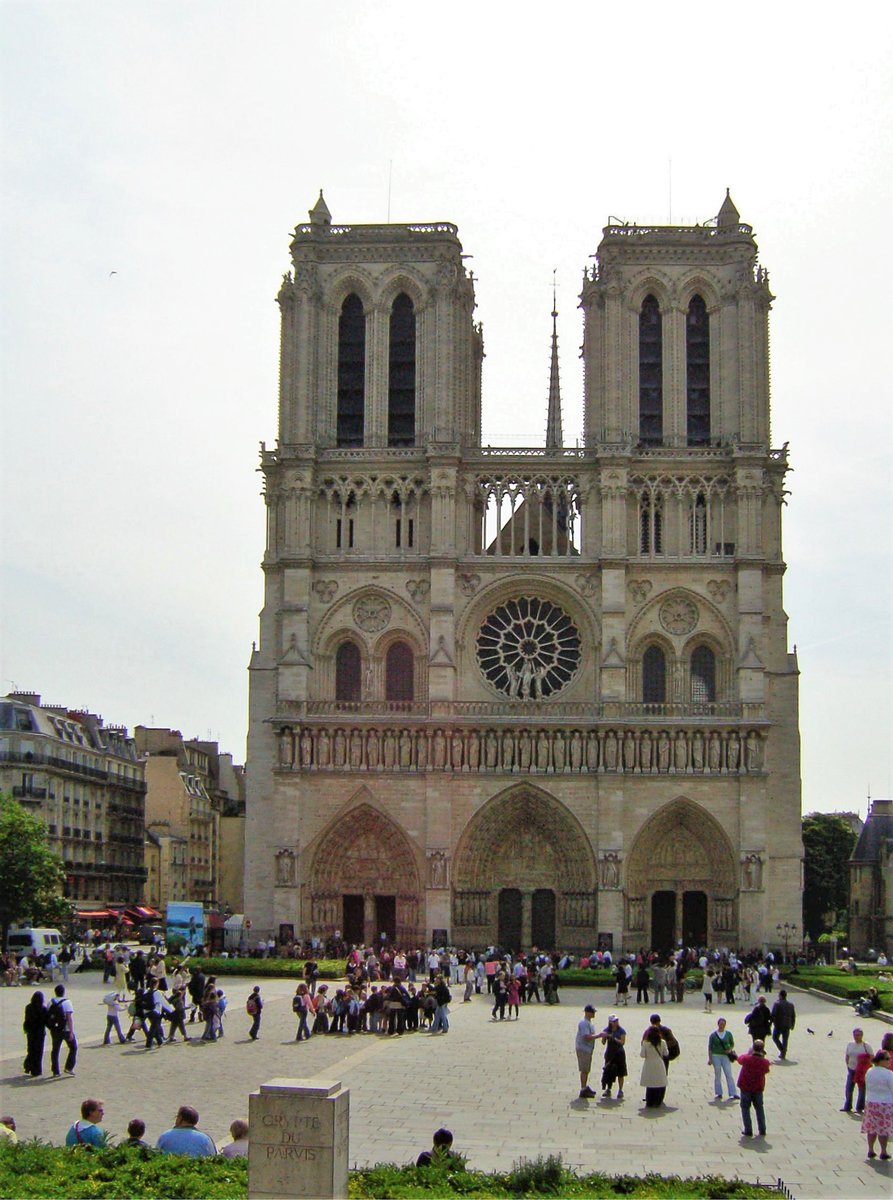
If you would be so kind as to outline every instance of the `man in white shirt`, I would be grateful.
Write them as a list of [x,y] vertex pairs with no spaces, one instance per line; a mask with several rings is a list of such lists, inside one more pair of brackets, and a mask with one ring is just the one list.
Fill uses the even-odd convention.
[[594,1045],[597,1035],[592,1018],[595,1014],[595,1008],[591,1005],[587,1005],[584,1009],[584,1015],[578,1024],[575,1042],[575,1047],[580,1075],[581,1090],[578,1096],[582,1099],[588,1099],[595,1098],[596,1094],[588,1085],[588,1080],[591,1068]]

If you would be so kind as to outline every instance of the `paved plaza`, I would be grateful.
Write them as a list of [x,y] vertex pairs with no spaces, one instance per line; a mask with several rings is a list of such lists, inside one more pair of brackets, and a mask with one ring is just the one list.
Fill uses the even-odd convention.
[[[464,1005],[456,987],[448,1035],[320,1036],[296,1045],[290,1000],[295,984],[279,980],[223,980],[230,1001],[223,1042],[177,1044],[146,1052],[141,1044],[101,1046],[106,1017],[100,974],[72,975],[69,988],[80,1047],[76,1076],[29,1081],[20,1074],[25,1049],[20,1022],[31,988],[0,989],[3,1110],[16,1116],[20,1135],[60,1143],[86,1095],[105,1100],[105,1126],[122,1141],[129,1118],[142,1116],[151,1142],[171,1124],[180,1103],[198,1107],[202,1128],[222,1143],[235,1116],[247,1116],[249,1091],[278,1076],[340,1080],[351,1092],[350,1164],[413,1160],[440,1124],[448,1124],[473,1168],[508,1169],[518,1158],[558,1152],[575,1169],[637,1173],[718,1174],[750,1180],[782,1178],[798,1200],[814,1197],[889,1197],[893,1191],[891,1164],[867,1161],[858,1118],[840,1112],[845,1072],[842,1054],[855,1020],[852,1010],[792,990],[798,1016],[787,1063],[772,1062],[766,1097],[768,1137],[743,1140],[737,1103],[713,1101],[713,1071],[707,1066],[706,1041],[719,1013],[727,1017],[739,1049],[747,1045],[743,1005],[715,1007],[714,1015],[703,1013],[699,995],[688,994],[683,1005],[665,1005],[660,1011],[681,1042],[682,1055],[671,1067],[666,1109],[645,1113],[639,1079],[638,1043],[653,1007],[633,1004],[618,1010],[628,1034],[629,1078],[624,1101],[578,1100],[579,1082],[573,1046],[576,1025],[586,1001],[595,1004],[598,1029],[613,1009],[613,993],[603,989],[565,989],[560,1007],[522,1006],[520,1021],[492,1023],[486,995]],[[254,982],[261,982],[265,1003],[260,1040],[250,1042],[244,1004]],[[876,1049],[888,1025],[862,1018],[867,1040]],[[598,1089],[599,1069],[589,1082]],[[44,1068],[49,1071],[49,1038]]]

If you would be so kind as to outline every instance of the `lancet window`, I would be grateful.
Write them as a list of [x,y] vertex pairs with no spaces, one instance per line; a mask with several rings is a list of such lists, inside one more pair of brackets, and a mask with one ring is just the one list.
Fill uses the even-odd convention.
[[385,661],[385,695],[387,702],[410,703],[414,698],[414,660],[411,648],[404,642],[398,641],[391,644],[387,651]]
[[690,673],[691,703],[695,704],[702,703],[715,703],[717,694],[716,685],[716,659],[713,650],[708,646],[701,644],[694,648],[691,656]]
[[345,640],[338,646],[335,658],[335,697],[337,702],[354,703],[361,701],[361,682],[362,678],[361,657],[359,649],[353,641]]
[[642,701],[647,704],[664,704],[666,700],[666,689],[667,675],[666,658],[663,650],[659,646],[652,644],[645,650],[642,660]]
[[663,529],[663,496],[658,492],[650,491],[641,496],[639,508],[639,550],[641,555],[660,555],[664,554]]
[[639,440],[644,445],[661,445],[663,438],[663,402],[662,317],[656,297],[649,294],[643,302],[639,316]]
[[400,293],[395,299],[391,308],[389,332],[388,432],[388,446],[393,447],[415,446],[416,366],[416,322],[413,301],[404,293]]
[[338,447],[362,447],[364,442],[365,391],[365,316],[362,303],[356,294],[351,294],[343,301],[338,328],[337,428],[336,435]]
[[689,446],[703,446],[710,444],[710,351],[709,318],[705,301],[700,295],[694,295],[689,303],[686,319],[687,442]]
[[575,477],[561,476],[532,475],[520,476],[479,477],[475,482],[476,504],[472,506],[480,525],[473,543],[486,555],[523,557],[556,556],[567,557],[579,554],[582,529],[579,483]]

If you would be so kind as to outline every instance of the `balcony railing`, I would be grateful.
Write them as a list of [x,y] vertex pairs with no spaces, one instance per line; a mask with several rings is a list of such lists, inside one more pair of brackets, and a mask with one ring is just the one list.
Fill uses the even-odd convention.
[[13,786],[12,793],[14,798],[25,801],[40,801],[46,799],[47,795],[47,789],[42,787],[20,786]]
[[705,703],[675,702],[656,704],[632,701],[558,702],[527,700],[496,702],[487,700],[410,702],[375,700],[351,702],[323,700],[280,702],[275,724],[286,725],[291,721],[321,718],[334,722],[343,721],[347,728],[356,723],[350,718],[406,718],[411,725],[419,721],[435,722],[464,721],[481,718],[498,722],[504,721],[593,725],[603,721],[641,723],[664,722],[669,720],[700,723],[722,721],[759,723],[767,719],[763,703],[728,701]]

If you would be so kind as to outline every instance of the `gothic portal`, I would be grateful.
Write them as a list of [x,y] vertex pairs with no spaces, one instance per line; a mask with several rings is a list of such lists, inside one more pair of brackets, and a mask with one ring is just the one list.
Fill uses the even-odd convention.
[[780,525],[788,451],[769,446],[768,283],[752,234],[727,195],[716,219],[691,228],[608,224],[583,282],[584,427],[582,445],[563,445],[555,312],[545,446],[537,450],[481,446],[482,334],[456,228],[451,224],[334,225],[322,195],[291,242],[292,266],[280,286],[281,340],[278,442],[261,453],[267,515],[264,606],[251,666],[245,907],[259,936],[281,928],[368,942],[382,933],[407,945],[445,936],[457,944],[570,947],[705,944],[750,947],[776,943],[776,927],[799,922],[801,858],[797,663],[787,649]]

